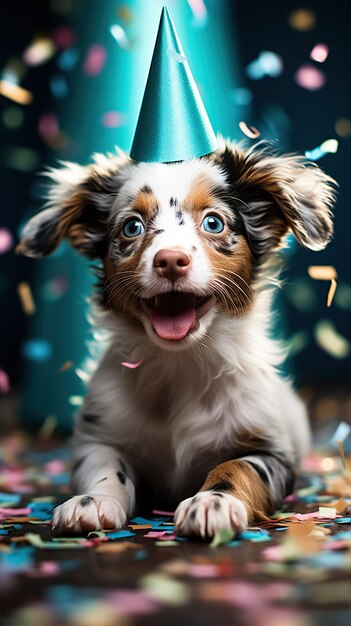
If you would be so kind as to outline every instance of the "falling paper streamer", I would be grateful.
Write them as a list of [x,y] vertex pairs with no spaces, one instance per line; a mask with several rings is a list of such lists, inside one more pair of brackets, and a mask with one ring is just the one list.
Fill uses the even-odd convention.
[[32,315],[35,313],[36,309],[35,303],[33,297],[30,285],[25,282],[21,282],[17,287],[17,292],[20,299],[23,310],[26,315]]
[[19,104],[25,105],[29,105],[33,100],[33,94],[29,91],[17,85],[5,80],[0,80],[0,94],[15,102]]
[[329,139],[324,141],[321,145],[311,150],[305,151],[305,157],[313,161],[316,161],[328,154],[334,154],[337,152],[339,144],[336,139]]
[[342,441],[338,440],[337,439],[337,443],[340,455],[343,468],[345,469],[345,454],[343,445]]
[[327,352],[327,353],[335,358],[342,359],[348,357],[351,349],[350,342],[344,337],[338,333],[333,323],[329,320],[322,320],[315,326],[315,338],[319,346]]
[[143,358],[138,361],[133,363],[131,362],[121,362],[121,365],[129,369],[135,369],[139,367],[142,363],[144,359]]
[[252,139],[256,139],[260,136],[260,132],[253,126],[248,127],[247,125],[244,121],[240,121],[239,123],[239,127],[242,132],[248,137]]
[[332,303],[336,291],[337,285],[336,279],[337,277],[337,272],[333,266],[309,266],[307,270],[309,275],[312,279],[319,280],[331,280],[331,283],[327,298],[327,307],[330,307]]
[[329,54],[329,49],[327,45],[322,43],[319,43],[314,46],[310,54],[310,58],[315,61],[321,63],[323,63],[327,58]]

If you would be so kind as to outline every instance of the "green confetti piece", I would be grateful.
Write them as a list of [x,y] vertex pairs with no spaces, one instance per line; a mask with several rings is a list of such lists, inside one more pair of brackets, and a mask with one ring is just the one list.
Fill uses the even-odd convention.
[[232,529],[221,529],[216,532],[216,533],[210,545],[211,548],[215,548],[225,544],[227,544],[232,540],[235,535],[235,531]]

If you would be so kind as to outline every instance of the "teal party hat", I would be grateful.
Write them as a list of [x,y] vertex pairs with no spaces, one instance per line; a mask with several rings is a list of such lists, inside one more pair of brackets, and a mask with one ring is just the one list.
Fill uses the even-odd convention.
[[162,11],[156,42],[132,147],[130,155],[135,161],[154,162],[170,162],[187,160],[209,154],[217,149],[217,141],[173,23],[166,6]]

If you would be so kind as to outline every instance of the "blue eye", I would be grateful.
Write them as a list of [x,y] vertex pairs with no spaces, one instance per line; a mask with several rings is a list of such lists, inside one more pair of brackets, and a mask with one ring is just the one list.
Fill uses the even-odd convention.
[[224,229],[224,222],[218,216],[214,215],[207,215],[204,219],[202,223],[202,229],[207,232],[215,234],[217,234],[223,231]]
[[145,229],[143,223],[138,219],[133,218],[135,219],[131,219],[126,222],[123,228],[123,233],[126,237],[131,238],[140,236],[144,231]]

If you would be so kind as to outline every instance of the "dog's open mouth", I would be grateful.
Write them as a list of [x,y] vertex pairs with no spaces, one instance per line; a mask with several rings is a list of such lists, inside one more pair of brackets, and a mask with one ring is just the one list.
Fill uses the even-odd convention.
[[184,292],[168,292],[143,301],[144,308],[150,320],[154,330],[160,338],[170,340],[180,340],[184,338],[191,332],[198,328],[200,318],[204,316],[214,304],[215,300],[214,296],[198,296],[192,293]]

